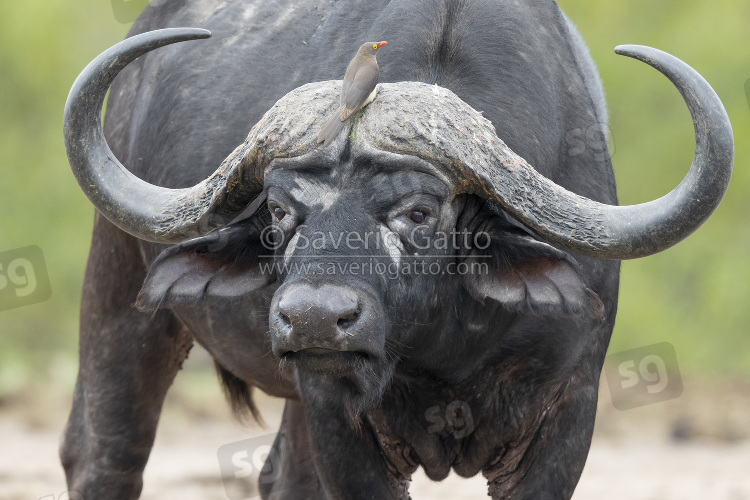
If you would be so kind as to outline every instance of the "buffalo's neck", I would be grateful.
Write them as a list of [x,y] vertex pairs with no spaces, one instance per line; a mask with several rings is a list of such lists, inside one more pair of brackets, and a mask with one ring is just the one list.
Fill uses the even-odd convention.
[[398,335],[403,339],[401,343],[409,347],[400,349],[406,354],[400,361],[397,373],[406,380],[415,377],[425,376],[450,384],[458,384],[472,377],[477,369],[488,362],[494,363],[508,355],[512,355],[506,348],[505,338],[516,329],[518,316],[493,305],[479,307],[475,302],[461,297],[455,307],[449,308],[445,315],[435,319],[429,323],[406,334]]
[[508,357],[488,364],[460,382],[448,382],[426,371],[410,370],[399,370],[383,396],[381,404],[367,412],[367,418],[378,438],[383,456],[397,476],[408,478],[417,466],[421,466],[432,480],[443,480],[453,470],[465,477],[493,469],[497,464],[512,468],[532,442],[546,414],[546,410],[558,397],[567,384],[566,380],[555,377],[546,384],[538,384],[538,363],[528,359]]

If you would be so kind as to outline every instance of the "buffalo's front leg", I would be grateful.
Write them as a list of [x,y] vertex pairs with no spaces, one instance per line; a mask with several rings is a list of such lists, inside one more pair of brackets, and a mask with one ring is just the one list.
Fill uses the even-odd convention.
[[311,451],[310,442],[303,406],[299,401],[287,400],[285,406],[281,425],[273,446],[273,450],[268,456],[264,469],[261,473],[258,486],[263,500],[309,500],[317,498],[324,498],[321,487],[317,477]]
[[97,216],[93,241],[86,272],[81,312],[80,365],[71,414],[65,430],[60,453],[70,490],[78,491],[85,498],[134,499],[139,497],[142,487],[142,473],[151,449],[164,396],[193,341],[181,328],[170,312],[161,312],[152,317],[139,312],[132,307],[144,277],[138,248],[134,239],[115,228],[101,216]]
[[395,483],[388,475],[387,469],[378,447],[375,436],[367,423],[362,423],[358,429],[353,428],[345,415],[340,392],[343,387],[319,376],[313,376],[300,371],[298,378],[300,391],[305,413],[315,467],[322,490],[321,497],[327,500],[399,500],[408,499],[405,485]]
[[[589,449],[595,420],[597,397],[597,381],[593,377],[585,378],[578,374],[574,374],[542,422],[519,464],[518,468],[506,476],[497,474],[497,470],[485,470],[484,474],[489,480],[489,490],[493,500],[566,500],[570,499],[581,475]],[[509,482],[508,476],[513,477]]]

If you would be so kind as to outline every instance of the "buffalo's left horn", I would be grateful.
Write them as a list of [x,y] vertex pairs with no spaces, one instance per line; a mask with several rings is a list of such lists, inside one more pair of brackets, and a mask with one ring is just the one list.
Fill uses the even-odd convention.
[[126,65],[147,52],[173,43],[211,37],[210,31],[194,28],[175,28],[153,31],[131,37],[108,49],[89,64],[77,78],[69,94],[64,111],[64,134],[66,151],[71,168],[81,188],[98,210],[113,223],[125,231],[141,239],[163,243],[173,243],[200,236],[226,224],[243,210],[262,189],[262,181],[256,183],[255,166],[246,162],[241,166],[241,159],[232,155],[208,178],[194,187],[183,189],[168,189],[152,185],[131,174],[117,159],[107,144],[101,125],[101,112],[104,98],[113,80]]
[[599,203],[567,190],[543,176],[498,138],[491,123],[447,89],[424,86],[410,90],[407,86],[397,92],[388,92],[389,84],[382,84],[376,100],[369,106],[358,128],[358,138],[379,150],[419,157],[438,168],[459,193],[471,193],[497,202],[508,212],[546,239],[576,252],[607,259],[632,259],[657,253],[674,245],[695,231],[717,208],[728,186],[732,170],[734,148],[731,124],[721,101],[708,83],[690,66],[671,55],[650,47],[629,45],[617,47],[617,53],[638,59],[654,67],[670,79],[680,92],[690,111],[695,128],[696,150],[692,165],[682,182],[667,195],[646,203],[627,206],[615,206]]
[[[604,205],[573,194],[543,178],[537,178],[538,185],[526,184],[535,207],[527,213],[511,209],[515,196],[509,195],[506,199],[507,209],[513,212],[544,237],[578,252],[601,258],[614,259],[629,259],[643,257],[663,251],[681,241],[702,225],[717,208],[727,189],[731,175],[734,156],[733,134],[729,118],[721,101],[712,88],[700,74],[678,58],[655,48],[635,45],[624,45],[616,47],[615,52],[645,62],[665,75],[677,87],[688,107],[694,124],[696,143],[695,155],[689,171],[677,187],[661,198],[641,204],[625,206]],[[563,213],[564,217],[537,217],[543,213]]]

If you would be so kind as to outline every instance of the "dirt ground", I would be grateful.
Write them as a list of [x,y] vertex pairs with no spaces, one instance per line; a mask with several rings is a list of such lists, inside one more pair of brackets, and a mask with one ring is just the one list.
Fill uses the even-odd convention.
[[[685,392],[679,399],[625,411],[614,410],[605,385],[601,391],[598,417],[594,440],[583,475],[573,498],[577,500],[707,500],[750,500],[750,385],[726,380],[710,382],[685,379]],[[263,397],[260,401],[267,424],[267,429],[242,426],[232,419],[214,381],[204,375],[188,373],[179,378],[166,403],[155,446],[145,473],[143,499],[230,500],[257,498],[249,482],[223,484],[217,453],[222,446],[253,437],[274,434],[281,409],[281,402]],[[57,456],[59,438],[70,403],[69,393],[46,399],[43,403],[25,401],[5,402],[0,408],[0,500],[81,500],[74,495],[67,495],[63,474]],[[413,499],[456,500],[486,498],[486,485],[481,477],[466,479],[453,476],[440,483],[433,483],[422,474],[416,474],[411,489]]]

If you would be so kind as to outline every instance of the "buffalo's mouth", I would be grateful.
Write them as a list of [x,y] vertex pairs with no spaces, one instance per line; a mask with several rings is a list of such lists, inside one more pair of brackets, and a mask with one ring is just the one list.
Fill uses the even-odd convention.
[[285,362],[291,363],[299,369],[312,373],[331,376],[344,376],[353,374],[371,360],[369,355],[363,352],[355,351],[341,351],[324,348],[309,348],[296,351],[290,351],[282,355],[281,359]]
[[303,392],[305,387],[322,394],[327,394],[332,405],[343,405],[349,418],[354,422],[362,411],[377,404],[395,369],[395,364],[376,354],[358,350],[339,350],[314,346],[285,352],[279,356],[282,362],[294,367],[297,384]]

